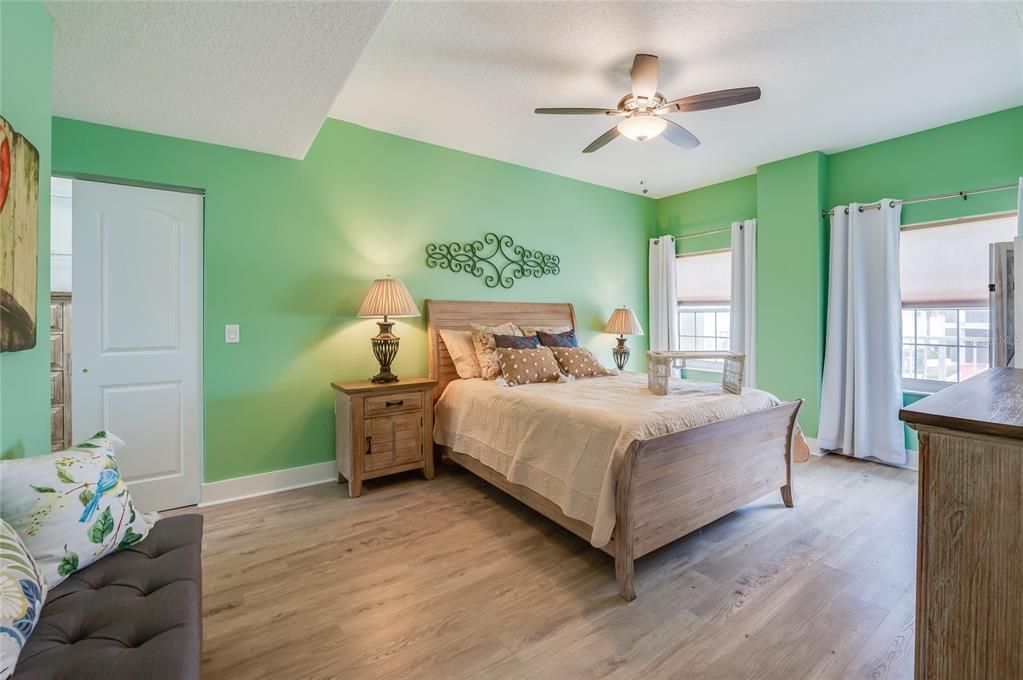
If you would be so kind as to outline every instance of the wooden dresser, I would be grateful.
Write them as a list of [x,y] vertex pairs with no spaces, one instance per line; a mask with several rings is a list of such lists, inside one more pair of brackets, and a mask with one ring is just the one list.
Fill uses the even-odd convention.
[[433,405],[432,392],[438,381],[422,378],[402,378],[398,383],[377,384],[369,381],[335,382],[336,448],[339,483],[346,479],[351,497],[359,497],[363,480],[421,468],[427,479],[433,479],[434,472],[433,439]]
[[990,680],[1023,678],[1023,369],[995,368],[912,404],[900,412],[901,419],[920,432],[919,518],[916,619],[916,679],[921,680]]
[[51,451],[57,451],[70,448],[71,442],[71,293],[52,293],[50,306],[51,392]]

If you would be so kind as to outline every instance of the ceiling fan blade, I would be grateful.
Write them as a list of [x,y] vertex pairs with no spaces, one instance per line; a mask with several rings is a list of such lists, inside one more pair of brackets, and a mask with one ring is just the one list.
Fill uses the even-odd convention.
[[648,102],[652,101],[657,91],[659,72],[659,60],[657,56],[646,54],[636,54],[630,74],[631,78],[631,88],[633,96],[637,98],[645,98]]
[[624,113],[615,109],[593,108],[536,108],[533,113],[540,114],[569,115],[624,115]]
[[700,141],[687,129],[670,120],[664,119],[667,124],[667,126],[662,134],[664,138],[675,145],[688,150],[693,149],[700,145]]
[[616,126],[610,129],[595,140],[583,150],[583,153],[591,153],[601,148],[619,136],[621,136]]
[[757,100],[761,97],[761,91],[759,87],[750,87],[736,88],[704,93],[678,99],[669,102],[658,109],[656,113],[667,113],[699,111],[720,108],[749,102]]

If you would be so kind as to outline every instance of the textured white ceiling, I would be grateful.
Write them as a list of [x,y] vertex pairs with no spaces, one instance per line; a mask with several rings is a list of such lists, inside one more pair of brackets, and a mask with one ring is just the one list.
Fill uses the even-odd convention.
[[[54,110],[57,115],[302,158],[328,114],[376,129],[638,193],[643,147],[650,196],[658,197],[753,172],[757,165],[812,150],[831,152],[1023,104],[1023,2],[667,2],[316,2],[60,2],[46,3],[55,20]],[[687,153],[659,139],[642,144],[619,138],[600,151],[583,156],[579,151],[614,122],[601,117],[536,116],[536,106],[613,106],[627,90],[631,55],[642,50],[662,56],[661,91],[670,98],[728,87],[759,85],[765,93],[761,101],[728,109],[673,115],[704,142]]]
[[143,2],[49,1],[46,5],[55,22],[53,101],[55,115],[301,158],[317,134],[331,106],[391,3],[387,2]]
[[1020,2],[930,2],[668,3],[482,2],[422,3],[397,1],[365,51],[330,115],[377,129],[632,192],[640,191],[641,144],[620,138],[596,153],[584,155],[579,151],[612,125],[605,117],[537,116],[531,110],[538,106],[614,106],[628,88],[628,70],[634,52],[650,52],[662,57],[661,90],[669,99],[716,89],[759,84],[764,94],[760,101],[731,108],[671,116],[703,140],[698,150],[685,152],[658,138],[644,144],[649,195],[658,197],[751,173],[757,165],[813,150],[832,152],[1023,104],[1023,11]]

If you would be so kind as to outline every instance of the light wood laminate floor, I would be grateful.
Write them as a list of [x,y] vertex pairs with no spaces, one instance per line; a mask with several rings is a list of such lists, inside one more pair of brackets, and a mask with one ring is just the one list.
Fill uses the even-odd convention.
[[203,680],[339,678],[496,679],[650,678],[796,680],[827,678],[911,679],[912,671],[916,512],[916,473],[830,455],[795,467],[796,508],[786,510],[774,493],[637,562],[637,600],[629,604],[618,599],[611,558],[465,472],[444,463],[432,482],[413,474],[367,482],[362,498],[349,499],[344,486],[323,485],[198,510],[206,516]]

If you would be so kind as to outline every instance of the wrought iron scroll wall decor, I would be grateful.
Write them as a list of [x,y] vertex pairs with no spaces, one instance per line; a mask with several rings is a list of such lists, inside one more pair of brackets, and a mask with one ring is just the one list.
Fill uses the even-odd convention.
[[511,236],[488,233],[479,240],[469,242],[433,243],[426,245],[427,267],[446,269],[455,272],[465,272],[483,280],[484,285],[490,288],[511,288],[517,279],[532,277],[540,278],[546,275],[558,275],[560,271],[560,259],[557,255],[547,254],[537,250],[530,250],[515,244]]

